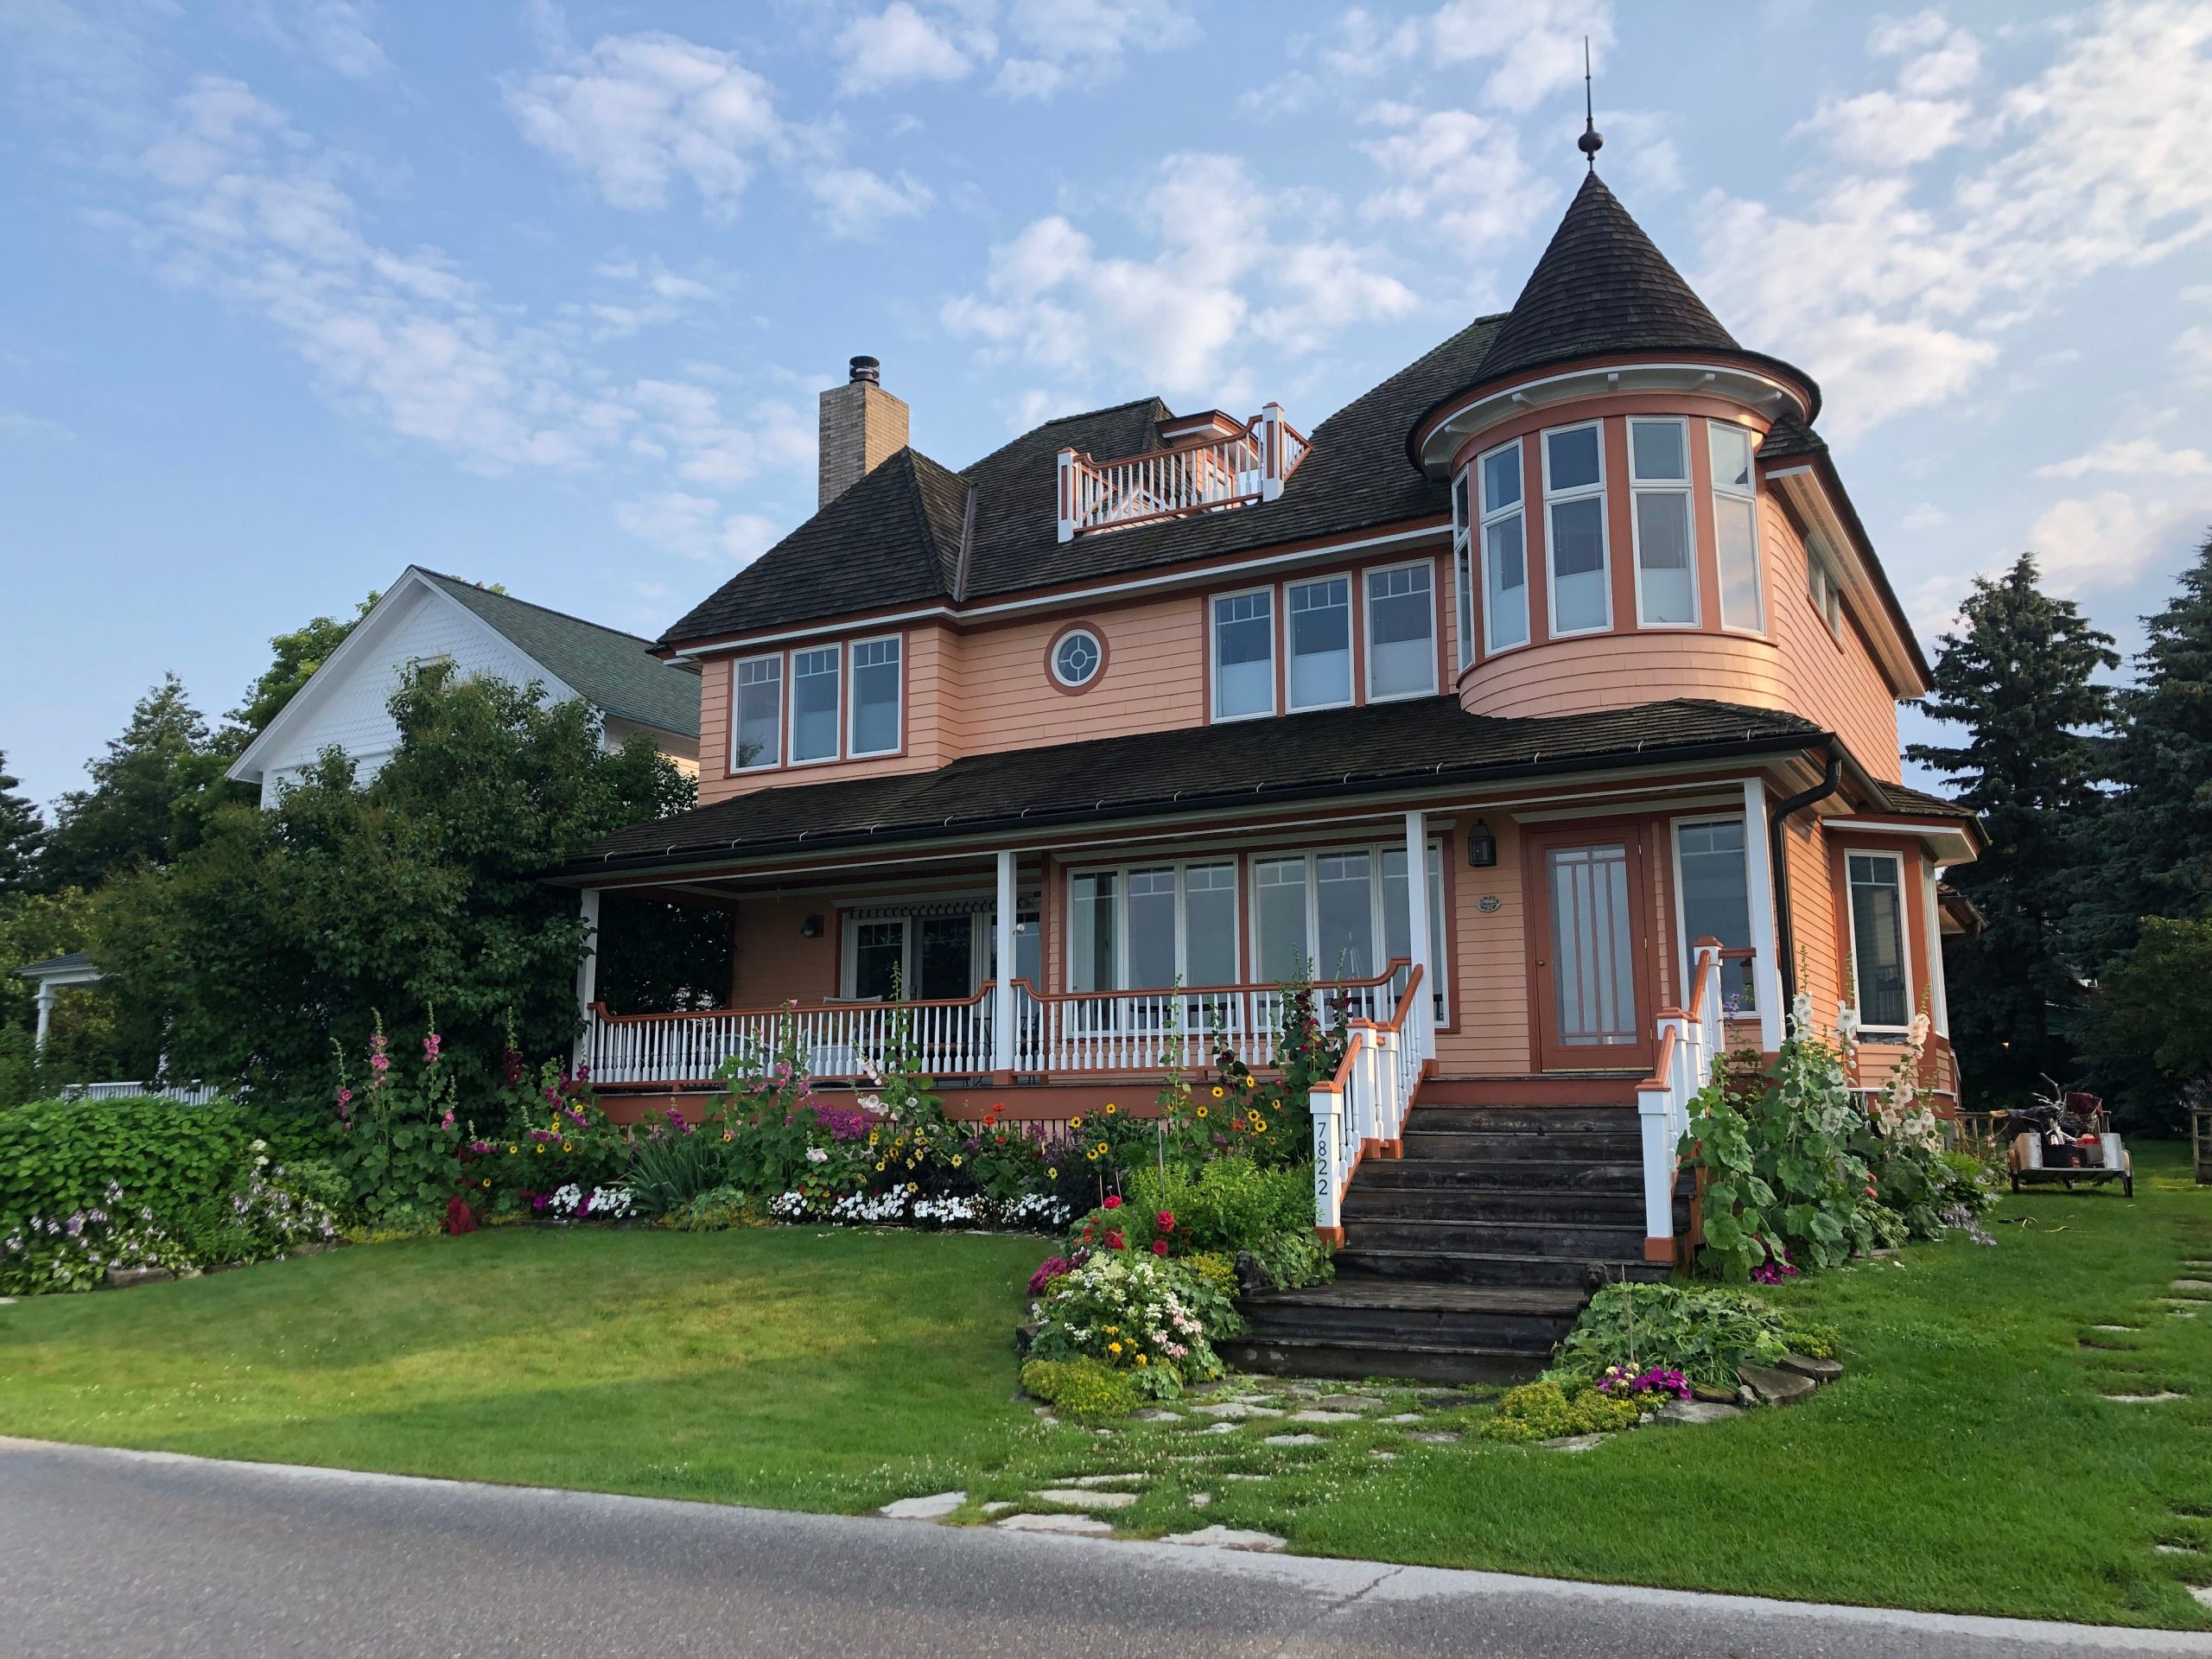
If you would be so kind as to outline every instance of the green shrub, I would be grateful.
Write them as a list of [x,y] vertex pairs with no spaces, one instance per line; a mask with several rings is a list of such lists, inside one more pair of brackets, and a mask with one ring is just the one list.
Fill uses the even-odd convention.
[[1127,1372],[1114,1370],[1091,1358],[1068,1360],[1031,1359],[1020,1370],[1021,1385],[1027,1393],[1056,1407],[1080,1423],[1094,1423],[1125,1417],[1136,1407],[1139,1396]]
[[1328,1250],[1309,1226],[1279,1233],[1253,1247],[1250,1253],[1277,1289],[1291,1289],[1320,1282],[1332,1276],[1333,1267]]
[[1503,1396],[1495,1414],[1483,1423],[1480,1433],[1488,1439],[1519,1443],[1633,1427],[1641,1419],[1643,1403],[1657,1404],[1651,1396],[1611,1396],[1585,1386],[1570,1397],[1557,1381],[1543,1380],[1511,1389]]
[[1785,1312],[1782,1316],[1783,1326],[1782,1336],[1789,1351],[1818,1359],[1836,1358],[1842,1339],[1840,1329],[1831,1323],[1807,1319]]
[[1174,1215],[1177,1248],[1196,1252],[1253,1250],[1289,1231],[1310,1233],[1313,1226],[1312,1165],[1267,1169],[1243,1154],[1210,1160],[1196,1167],[1170,1163],[1164,1172],[1155,1164],[1132,1169],[1126,1181],[1129,1208],[1147,1221],[1161,1211]]
[[652,1217],[675,1211],[702,1195],[729,1184],[728,1146],[714,1130],[683,1129],[671,1124],[636,1137],[628,1182],[638,1213]]
[[1633,1363],[1638,1369],[1658,1367],[1679,1370],[1694,1383],[1714,1389],[1737,1387],[1737,1368],[1745,1363],[1774,1364],[1789,1351],[1781,1316],[1751,1295],[1707,1286],[1635,1282],[1607,1285],[1598,1292],[1558,1349],[1550,1375],[1566,1382],[1590,1383],[1609,1366],[1630,1364],[1630,1325],[1633,1329]]
[[763,1224],[760,1213],[747,1194],[734,1185],[715,1186],[664,1212],[659,1224],[676,1230],[713,1231]]
[[[1234,1257],[1224,1252],[1203,1252],[1183,1258],[1181,1263],[1185,1271],[1215,1294],[1224,1299],[1232,1299],[1237,1292],[1238,1281]],[[1052,1281],[1048,1281],[1046,1289],[1050,1294]]]
[[226,1100],[194,1107],[153,1096],[100,1100],[30,1102],[0,1115],[0,1225],[38,1216],[65,1215],[101,1203],[111,1183],[121,1186],[133,1206],[149,1209],[164,1223],[227,1192],[246,1162],[249,1139],[238,1106]]

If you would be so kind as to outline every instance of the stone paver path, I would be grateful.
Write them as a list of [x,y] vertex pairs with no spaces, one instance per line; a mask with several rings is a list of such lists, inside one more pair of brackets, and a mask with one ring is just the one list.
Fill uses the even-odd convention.
[[1028,1494],[1033,1499],[1071,1508],[1094,1510],[1129,1508],[1138,1502],[1141,1495],[1134,1492],[1076,1487],[1041,1489]]
[[2131,1393],[2102,1393],[2101,1397],[2108,1401],[2123,1403],[2156,1403],[2187,1398],[2185,1395],[2161,1389],[2156,1392],[2145,1394]]
[[1255,1530],[1231,1529],[1216,1523],[1198,1530],[1167,1535],[1164,1542],[1195,1547],[1278,1553],[1287,1548],[1287,1540],[1275,1535]]
[[1263,1443],[1267,1445],[1283,1446],[1321,1444],[1322,1437],[1310,1433],[1300,1433],[1272,1435],[1265,1437]]
[[877,1513],[893,1519],[935,1521],[952,1513],[966,1500],[967,1494],[963,1490],[933,1495],[901,1499],[883,1506]]
[[1046,1515],[1021,1514],[1006,1516],[990,1523],[994,1527],[1008,1530],[1067,1534],[1093,1536],[1110,1536],[1114,1529],[1109,1523],[1089,1516],[1057,1513]]

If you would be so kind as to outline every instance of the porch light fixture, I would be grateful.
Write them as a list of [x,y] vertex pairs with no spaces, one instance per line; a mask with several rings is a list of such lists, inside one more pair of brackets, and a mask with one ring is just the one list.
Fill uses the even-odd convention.
[[1491,868],[1497,864],[1497,841],[1485,819],[1478,819],[1471,827],[1467,838],[1468,861],[1471,868]]
[[804,918],[800,931],[803,938],[816,938],[822,936],[823,930],[823,919],[820,914],[810,914]]

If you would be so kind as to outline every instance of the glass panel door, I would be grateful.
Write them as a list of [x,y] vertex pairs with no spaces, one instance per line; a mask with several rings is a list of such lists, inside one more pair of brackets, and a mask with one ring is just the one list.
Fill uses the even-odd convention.
[[903,969],[906,924],[903,919],[859,922],[855,927],[854,996],[860,999],[891,1000],[896,996],[899,976]]
[[1643,1039],[1636,987],[1630,847],[1618,842],[1548,849],[1545,854],[1552,1006],[1546,1044],[1591,1065],[1617,1064],[1626,1056],[1605,1051],[1634,1051]]
[[976,988],[973,980],[975,917],[968,914],[923,918],[919,922],[917,998],[923,1000],[956,1000],[973,995]]

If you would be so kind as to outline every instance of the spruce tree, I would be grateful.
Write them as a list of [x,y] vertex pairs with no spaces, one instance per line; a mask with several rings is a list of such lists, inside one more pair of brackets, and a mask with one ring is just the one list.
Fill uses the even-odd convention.
[[2074,604],[2041,591],[2034,555],[2024,554],[2001,578],[1979,578],[1961,610],[1963,632],[1944,635],[1925,711],[1934,720],[1964,728],[1960,744],[1912,744],[1907,754],[1942,774],[1959,800],[1979,815],[1989,844],[1979,861],[1953,871],[1948,878],[1974,899],[1988,923],[1985,933],[1946,952],[1951,1033],[1967,1080],[1986,1096],[2033,1088],[2043,1075],[2065,1078],[2072,1065],[2071,1026],[2082,998],[2080,967],[2067,953],[2063,927],[2080,887],[2089,849],[2078,822],[2098,810],[2106,768],[2099,729],[2110,721],[2113,693],[2094,677],[2120,664],[2111,637],[2092,627]]
[[21,780],[7,773],[4,753],[0,753],[0,895],[30,890],[36,882],[36,861],[46,832],[37,809],[29,799],[14,792]]
[[111,875],[143,861],[166,863],[198,840],[210,804],[204,798],[219,788],[223,762],[212,750],[207,723],[190,703],[181,683],[171,673],[139,700],[124,732],[108,744],[106,754],[86,764],[93,787],[63,794],[41,860],[42,881],[49,890],[65,887],[97,887]]

